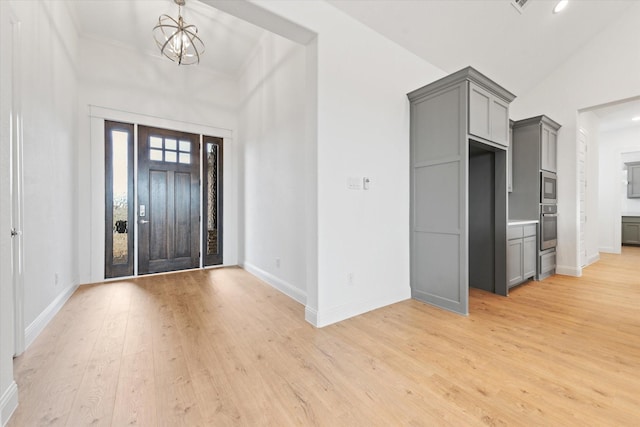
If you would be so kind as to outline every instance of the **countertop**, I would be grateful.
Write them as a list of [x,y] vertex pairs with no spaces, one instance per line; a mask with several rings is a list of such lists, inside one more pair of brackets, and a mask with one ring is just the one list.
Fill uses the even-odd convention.
[[539,220],[521,220],[511,219],[509,220],[508,221],[508,226],[523,225],[531,224],[535,224],[539,223]]

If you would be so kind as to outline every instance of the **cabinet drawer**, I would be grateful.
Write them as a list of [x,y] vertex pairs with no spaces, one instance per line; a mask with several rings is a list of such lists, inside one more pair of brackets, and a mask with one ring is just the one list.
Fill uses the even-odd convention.
[[528,225],[524,225],[523,228],[523,237],[534,236],[536,235],[536,231],[537,227],[536,224],[530,224]]
[[556,264],[556,252],[552,252],[542,255],[540,258],[540,269],[541,275],[550,273],[555,270]]
[[523,226],[521,225],[517,225],[513,226],[509,226],[507,232],[507,239],[509,240],[523,237]]

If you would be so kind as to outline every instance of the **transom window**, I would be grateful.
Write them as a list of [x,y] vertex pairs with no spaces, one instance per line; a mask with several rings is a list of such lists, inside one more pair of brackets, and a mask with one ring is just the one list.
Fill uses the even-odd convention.
[[171,163],[191,164],[191,142],[187,140],[179,140],[174,138],[158,136],[150,136],[149,143],[149,156],[150,160]]

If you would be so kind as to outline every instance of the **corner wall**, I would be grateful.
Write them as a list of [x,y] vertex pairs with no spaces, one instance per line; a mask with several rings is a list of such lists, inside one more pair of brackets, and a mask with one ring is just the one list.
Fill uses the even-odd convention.
[[[316,326],[324,326],[410,297],[409,262],[409,107],[407,93],[445,75],[442,71],[348,16],[329,4],[321,1],[294,2],[273,0],[268,2],[249,2],[252,7],[261,9],[316,34],[317,38],[306,49],[317,47],[317,240],[317,294],[307,296],[306,319]],[[349,190],[346,184],[351,177],[359,183],[365,176],[371,179],[370,190]],[[215,6],[224,2],[206,0]]]
[[640,2],[627,10],[624,15],[610,25],[570,58],[551,75],[528,93],[520,95],[512,104],[511,115],[515,120],[545,114],[562,124],[558,137],[558,205],[559,213],[557,273],[578,276],[582,274],[578,255],[579,241],[578,182],[576,159],[578,128],[578,110],[640,95],[640,25]]
[[239,79],[240,98],[238,133],[238,140],[241,147],[240,168],[242,177],[240,211],[243,225],[241,229],[241,261],[244,268],[301,303],[306,304],[306,238],[305,155],[308,143],[305,136],[306,116],[304,95],[306,91],[306,62],[305,47],[271,33],[267,32],[246,64]]

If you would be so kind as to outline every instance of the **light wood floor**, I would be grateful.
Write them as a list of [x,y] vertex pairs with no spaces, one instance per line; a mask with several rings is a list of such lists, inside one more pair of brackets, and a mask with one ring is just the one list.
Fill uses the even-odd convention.
[[514,289],[508,299],[472,289],[469,317],[463,317],[409,300],[318,330],[304,322],[304,308],[238,268],[180,273],[80,288],[25,354],[15,360],[20,406],[8,426],[67,425],[215,426],[234,425],[321,425],[328,426],[472,425],[640,426],[640,248],[625,248],[622,256],[602,254],[602,260],[586,269],[581,279],[557,276]]

